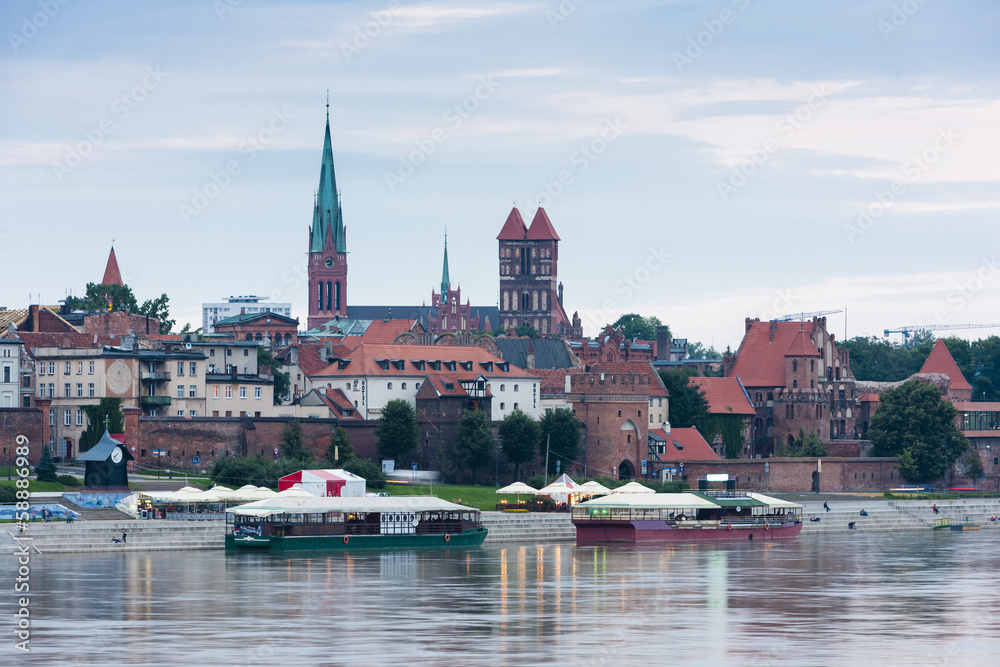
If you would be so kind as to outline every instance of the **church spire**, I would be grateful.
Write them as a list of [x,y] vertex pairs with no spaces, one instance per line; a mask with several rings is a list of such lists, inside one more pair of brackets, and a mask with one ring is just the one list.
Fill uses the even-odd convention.
[[327,235],[332,232],[336,252],[346,252],[346,240],[341,207],[336,184],[329,118],[329,97],[327,103],[327,116],[319,185],[314,212],[310,252],[322,252]]
[[442,302],[445,302],[448,298],[448,292],[450,288],[450,282],[447,247],[447,232],[445,232],[443,268],[441,288],[441,294]]
[[115,285],[122,286],[123,282],[116,258],[114,247],[112,245],[101,285]]

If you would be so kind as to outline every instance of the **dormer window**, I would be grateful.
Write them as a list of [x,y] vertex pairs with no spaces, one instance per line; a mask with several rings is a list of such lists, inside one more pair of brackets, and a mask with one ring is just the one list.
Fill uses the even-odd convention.
[[446,391],[454,391],[455,387],[455,386],[453,382],[447,382],[443,384]]
[[463,361],[465,362],[460,362],[462,367],[467,371],[471,371],[473,366],[473,362],[471,361]]
[[375,360],[379,367],[384,370],[388,370],[389,368],[389,360],[385,359],[377,359]]
[[441,370],[441,363],[438,359],[433,361],[429,361],[427,362],[430,366],[432,370],[439,371]]
[[425,370],[425,361],[423,360],[414,360],[416,361],[411,361],[411,363],[417,370],[421,370],[421,371]]
[[[488,361],[484,362],[479,362],[480,365],[485,371],[490,372],[493,370],[493,362],[491,361]],[[470,365],[471,367],[471,363],[470,361]]]

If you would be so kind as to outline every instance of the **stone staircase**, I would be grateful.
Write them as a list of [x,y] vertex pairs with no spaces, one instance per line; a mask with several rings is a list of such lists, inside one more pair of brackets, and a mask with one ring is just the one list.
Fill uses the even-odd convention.
[[523,513],[482,512],[483,525],[490,530],[485,542],[486,545],[502,543],[519,542],[536,543],[562,541],[572,541],[576,539],[576,528],[571,522],[571,515],[567,513],[547,513],[543,514]]
[[[25,533],[19,534],[13,524],[4,524],[0,532],[0,543],[4,548],[14,544],[13,537],[30,537],[31,552],[44,554],[94,552],[224,549],[225,521],[139,521],[126,519],[105,521],[79,521],[68,524],[63,522],[47,523],[29,523]],[[113,543],[112,538],[121,538],[123,527],[128,533],[127,543]]]
[[[936,519],[950,518],[953,523],[963,522],[967,517],[984,530],[1000,527],[1000,522],[990,522],[989,518],[1000,514],[1000,499],[920,500],[853,499],[828,501],[831,511],[825,512],[821,501],[802,501],[804,521],[802,535],[811,534],[849,532],[848,524],[853,521],[858,532],[879,532],[917,530],[931,530]],[[935,515],[932,508],[936,502],[940,513]],[[809,522],[812,515],[820,518],[820,522]],[[869,516],[860,516],[860,509],[865,509]]]
[[114,508],[109,507],[97,508],[84,507],[76,504],[63,496],[59,502],[69,509],[80,513],[83,520],[96,521],[130,520],[130,516]]

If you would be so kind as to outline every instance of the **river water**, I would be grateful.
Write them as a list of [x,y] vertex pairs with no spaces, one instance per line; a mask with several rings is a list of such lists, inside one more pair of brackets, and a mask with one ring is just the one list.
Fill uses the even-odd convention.
[[[1000,606],[996,576],[1000,568],[1000,530],[975,533],[907,533],[804,536],[788,541],[578,548],[571,543],[485,547],[471,550],[362,552],[287,557],[223,552],[173,552],[31,557],[31,654],[14,651],[12,635],[5,629],[0,664],[254,665],[258,664],[413,665],[659,665],[664,664],[735,665],[1000,664]],[[0,572],[12,582],[16,560],[5,557]]]

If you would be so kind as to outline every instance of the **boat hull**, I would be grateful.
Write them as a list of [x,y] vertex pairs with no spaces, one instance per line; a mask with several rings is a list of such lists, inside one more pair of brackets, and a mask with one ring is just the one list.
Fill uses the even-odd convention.
[[237,537],[227,534],[225,544],[227,550],[236,551],[266,550],[271,551],[336,551],[352,549],[435,548],[467,547],[480,546],[484,541],[489,531],[485,528],[478,528],[445,536],[440,534],[383,535],[340,535],[249,537]]
[[801,522],[769,525],[733,526],[731,530],[725,525],[705,528],[691,527],[676,527],[664,521],[606,521],[584,520],[572,522],[577,526],[577,544],[634,543],[650,543],[684,541],[710,541],[765,540],[793,538],[800,534],[802,527]]

